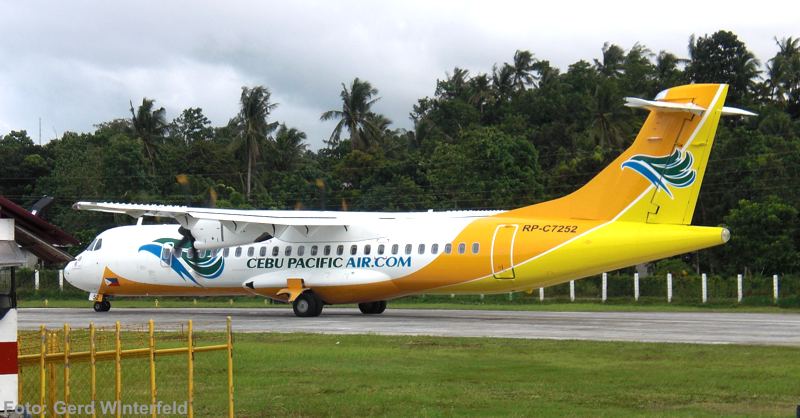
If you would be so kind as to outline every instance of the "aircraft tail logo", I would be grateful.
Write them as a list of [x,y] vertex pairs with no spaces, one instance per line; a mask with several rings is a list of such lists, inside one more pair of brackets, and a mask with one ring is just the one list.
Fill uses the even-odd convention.
[[694,162],[694,158],[690,151],[683,152],[676,148],[670,155],[664,156],[655,156],[640,154],[631,157],[620,165],[622,169],[629,168],[633,170],[644,177],[654,185],[657,189],[661,189],[672,198],[674,198],[669,186],[680,188],[688,187],[693,184],[697,177],[696,170],[692,169]]

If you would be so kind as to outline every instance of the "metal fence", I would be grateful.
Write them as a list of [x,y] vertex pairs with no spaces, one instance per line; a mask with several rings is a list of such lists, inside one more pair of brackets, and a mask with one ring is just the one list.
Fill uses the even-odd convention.
[[[172,415],[193,417],[196,412],[201,416],[234,416],[233,381],[233,342],[229,316],[225,333],[194,333],[192,322],[162,326],[156,331],[152,320],[145,326],[121,326],[119,322],[112,328],[101,328],[90,324],[88,328],[72,330],[66,323],[62,329],[47,329],[42,325],[39,331],[19,332],[19,405],[32,416],[168,416]],[[225,378],[216,378],[224,372]]]

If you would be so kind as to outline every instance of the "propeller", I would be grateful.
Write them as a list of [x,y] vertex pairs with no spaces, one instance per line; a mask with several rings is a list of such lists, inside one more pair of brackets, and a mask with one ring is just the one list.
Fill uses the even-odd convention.
[[192,235],[190,230],[181,226],[180,226],[178,230],[182,237],[180,241],[175,245],[175,250],[183,251],[183,247],[187,242],[190,243],[191,249],[191,254],[192,260],[197,260],[199,257],[197,248],[195,246],[195,237]]

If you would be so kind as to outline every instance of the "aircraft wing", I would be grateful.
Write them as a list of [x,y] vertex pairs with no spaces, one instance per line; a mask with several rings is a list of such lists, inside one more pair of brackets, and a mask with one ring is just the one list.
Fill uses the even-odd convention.
[[396,219],[399,214],[391,213],[316,211],[249,210],[233,209],[203,208],[181,206],[145,204],[98,202],[78,202],[73,205],[73,209],[122,214],[126,214],[135,218],[144,216],[157,217],[167,217],[176,219],[180,222],[186,218],[247,223],[252,224],[263,224],[293,226],[344,226],[371,220],[388,219]]
[[191,222],[187,220],[212,220],[216,221],[289,226],[347,226],[381,220],[406,219],[467,218],[478,218],[500,212],[496,211],[401,212],[364,212],[318,211],[269,210],[203,208],[180,206],[149,204],[100,202],[78,202],[73,205],[73,209],[123,214],[136,218],[144,216],[157,217],[169,217],[177,220],[182,224]]

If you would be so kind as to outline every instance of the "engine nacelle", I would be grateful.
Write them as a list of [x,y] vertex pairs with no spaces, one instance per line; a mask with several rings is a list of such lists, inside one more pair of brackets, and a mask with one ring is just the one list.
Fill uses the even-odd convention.
[[202,220],[198,220],[189,228],[195,240],[195,247],[200,250],[209,249],[216,249],[234,246],[252,244],[266,233],[273,230],[272,225],[257,224],[253,224],[230,221]]

